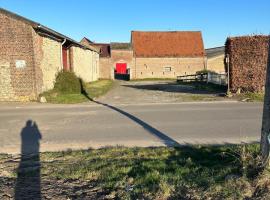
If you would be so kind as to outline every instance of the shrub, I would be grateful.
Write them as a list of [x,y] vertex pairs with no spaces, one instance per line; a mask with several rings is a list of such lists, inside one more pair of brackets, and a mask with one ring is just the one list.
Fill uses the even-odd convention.
[[72,72],[62,71],[63,72],[59,72],[57,76],[55,81],[54,90],[60,93],[67,94],[80,94],[82,91],[82,86],[83,82]]

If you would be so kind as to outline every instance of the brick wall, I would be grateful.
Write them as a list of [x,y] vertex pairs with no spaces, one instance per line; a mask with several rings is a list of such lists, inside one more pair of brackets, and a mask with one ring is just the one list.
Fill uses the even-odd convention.
[[[112,49],[111,52],[111,64],[113,71],[114,71],[116,67],[116,63],[127,63],[127,69],[129,69],[133,68],[133,51],[131,50],[124,50]],[[132,71],[131,69],[130,71]]]
[[71,67],[76,75],[81,78],[86,82],[89,82],[97,80],[99,77],[99,71],[98,66],[99,58],[98,53],[94,52],[95,51],[88,50],[78,47],[73,46],[69,49],[71,49],[71,58],[70,56],[71,62]]
[[225,71],[224,57],[226,56],[223,55],[219,55],[221,56],[218,56],[207,59],[207,69],[218,73],[224,73]]
[[103,79],[112,79],[114,78],[113,74],[113,70],[111,62],[111,59],[109,57],[107,58],[108,57],[102,58],[103,57],[99,58],[99,62],[100,78]]
[[24,23],[19,20],[9,17],[4,14],[0,12],[0,54],[1,71],[0,78],[6,81],[2,81],[0,86],[2,91],[0,94],[0,100],[12,100],[25,101],[33,99],[36,99],[37,95],[36,90],[35,75],[34,62],[33,39],[32,35],[33,31],[32,27],[29,25]]
[[201,57],[197,57],[199,58],[135,58],[134,60],[134,64],[135,66],[132,71],[134,75],[133,74],[132,79],[154,78],[176,78],[176,76],[188,74],[192,74],[196,73],[196,72],[204,69],[205,62],[205,58]]

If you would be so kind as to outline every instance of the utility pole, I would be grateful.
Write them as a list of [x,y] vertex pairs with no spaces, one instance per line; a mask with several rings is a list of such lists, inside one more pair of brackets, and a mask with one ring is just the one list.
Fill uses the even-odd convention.
[[270,39],[269,41],[268,58],[267,67],[266,72],[267,70],[265,85],[265,91],[264,104],[262,121],[261,138],[261,153],[263,161],[263,165],[266,166],[268,166],[269,157],[269,153],[270,133]]
[[226,59],[227,69],[227,97],[232,97],[232,95],[230,91],[230,65],[229,54],[226,54],[226,58],[224,59]]

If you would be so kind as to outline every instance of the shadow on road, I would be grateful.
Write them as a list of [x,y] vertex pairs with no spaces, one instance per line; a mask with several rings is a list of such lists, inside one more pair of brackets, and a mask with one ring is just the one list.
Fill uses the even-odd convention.
[[127,117],[138,124],[146,130],[147,132],[156,137],[164,144],[167,146],[180,146],[180,144],[176,141],[160,131],[148,124],[140,119],[129,113],[111,105],[106,104],[98,101],[92,100],[94,102],[98,104],[102,105],[120,113],[121,114]]
[[143,121],[142,120],[127,112],[111,105],[97,101],[89,97],[89,96],[83,87],[82,82],[80,82],[81,84],[81,92],[86,98],[95,103],[106,107],[111,109],[121,114],[130,119],[141,126],[142,127],[149,133],[154,136],[158,138],[161,142],[167,146],[180,146],[180,144],[176,141],[160,131]]
[[32,120],[28,120],[25,126],[21,132],[21,158],[19,166],[17,170],[17,177],[15,189],[15,200],[28,199],[33,199],[37,200],[41,199],[40,173],[40,158],[39,154],[40,142],[39,142],[42,138],[41,134],[36,123]]

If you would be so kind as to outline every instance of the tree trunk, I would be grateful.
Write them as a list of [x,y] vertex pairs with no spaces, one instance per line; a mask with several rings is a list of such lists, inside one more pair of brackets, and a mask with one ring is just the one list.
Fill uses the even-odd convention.
[[268,54],[267,71],[265,89],[265,94],[263,112],[262,124],[261,135],[261,152],[264,166],[268,165],[269,157],[269,149],[270,131],[270,39],[269,41]]

